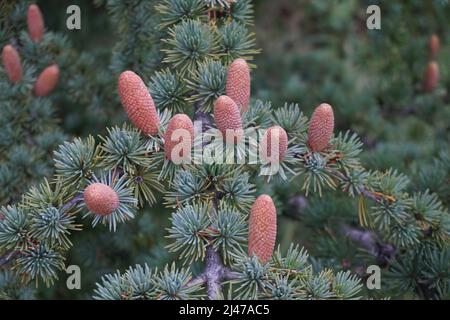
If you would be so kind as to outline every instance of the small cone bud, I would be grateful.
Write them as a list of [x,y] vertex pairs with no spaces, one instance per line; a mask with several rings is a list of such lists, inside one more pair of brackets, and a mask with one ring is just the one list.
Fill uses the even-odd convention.
[[[278,162],[284,159],[287,149],[288,143],[288,139],[287,135],[285,131],[282,127],[278,126],[271,126],[265,133],[262,139],[261,144],[261,156],[264,161],[269,163]],[[271,149],[274,144],[277,144],[273,147],[274,150]],[[272,155],[272,151],[276,153]]]
[[334,126],[334,115],[332,107],[329,104],[323,103],[316,108],[312,116],[309,127],[308,134],[308,142],[310,147],[313,151],[318,152],[322,151],[327,148],[330,140],[333,134]]
[[42,71],[38,77],[35,84],[34,88],[34,92],[35,96],[46,96],[50,94],[54,89],[58,83],[59,75],[59,67],[56,65],[51,65]]
[[241,111],[247,111],[250,97],[250,73],[248,65],[244,59],[237,59],[228,67],[226,86],[226,95],[232,99],[237,104]]
[[115,190],[109,186],[105,184],[99,183],[92,183],[85,189],[83,195],[85,203],[88,209],[92,212],[99,215],[108,215],[112,213],[120,207],[119,198]]
[[423,84],[423,89],[424,91],[429,93],[433,91],[436,87],[438,83],[439,79],[439,67],[437,63],[433,61],[428,64],[428,65],[424,73]]
[[12,83],[16,83],[21,80],[22,76],[22,67],[19,55],[17,51],[14,47],[10,45],[6,45],[3,49],[2,54],[2,62],[6,73],[9,79]]
[[270,196],[266,195],[262,195],[257,198],[252,207],[249,220],[248,251],[249,256],[256,255],[262,263],[267,263],[271,258],[275,246],[277,227],[277,215],[275,206]]
[[121,73],[118,82],[118,90],[121,102],[129,118],[133,124],[145,134],[154,135],[158,133],[160,122],[155,106],[154,102],[143,81],[137,74],[131,71],[125,71]]
[[428,45],[430,55],[431,59],[435,59],[437,57],[440,47],[440,40],[438,36],[436,35],[432,35],[429,40]]
[[[177,163],[182,161],[175,160],[173,156],[179,159],[188,159],[193,143],[194,133],[194,129],[193,124],[191,120],[187,115],[183,114],[177,114],[172,117],[168,124],[167,130],[164,136],[164,147],[165,155],[166,159],[171,160]],[[172,154],[172,152],[175,146],[178,146],[177,150],[180,152],[177,154]],[[189,139],[185,136],[186,132],[189,133],[190,137]],[[176,131],[181,129],[185,131],[181,131],[176,132]]]
[[44,22],[43,17],[39,8],[36,4],[31,4],[28,9],[27,18],[28,30],[30,37],[35,43],[39,42],[42,38],[44,34]]
[[240,113],[239,108],[235,102],[228,96],[222,95],[216,100],[214,108],[214,115],[216,126],[222,133],[222,134],[225,139],[227,130],[236,130],[238,138],[234,139],[240,140],[242,137],[242,122]]

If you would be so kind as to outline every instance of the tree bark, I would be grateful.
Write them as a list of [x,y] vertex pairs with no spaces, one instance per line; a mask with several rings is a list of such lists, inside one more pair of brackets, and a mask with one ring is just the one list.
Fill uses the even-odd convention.
[[221,258],[219,254],[212,246],[208,246],[206,250],[206,268],[205,272],[207,289],[208,298],[211,300],[216,300],[220,298],[222,294],[222,287],[221,283],[223,264]]

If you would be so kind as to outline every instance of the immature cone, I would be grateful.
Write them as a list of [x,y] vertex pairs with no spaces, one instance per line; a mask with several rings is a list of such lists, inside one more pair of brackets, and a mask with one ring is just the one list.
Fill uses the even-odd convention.
[[242,130],[242,122],[239,108],[235,102],[228,96],[222,95],[216,100],[214,108],[214,115],[216,126],[222,133],[223,137],[226,137],[226,130]]
[[27,17],[27,21],[29,34],[31,38],[35,43],[40,41],[42,39],[44,32],[44,21],[41,12],[39,8],[36,4],[31,4],[28,9]]
[[[194,133],[194,129],[193,124],[191,120],[187,115],[183,114],[177,114],[172,117],[168,124],[167,130],[164,136],[164,145],[165,157],[169,160],[173,160],[172,151],[175,146],[179,146],[180,153],[174,156],[182,159],[188,155],[184,154],[184,151],[190,151],[192,147],[193,143]],[[183,129],[187,131],[191,137],[188,141],[184,135],[176,137],[172,134],[179,129]],[[174,141],[171,140],[173,136]],[[180,134],[184,134],[182,131]]]
[[277,226],[276,208],[270,196],[266,195],[262,195],[257,198],[252,207],[249,220],[248,251],[249,256],[256,255],[262,263],[267,263],[271,257],[275,246]]
[[334,126],[334,115],[332,107],[329,104],[323,103],[316,108],[311,118],[308,133],[308,143],[310,147],[313,151],[318,152],[322,151],[327,148],[330,140],[333,134]]
[[105,184],[99,183],[92,183],[85,189],[83,195],[85,204],[90,211],[96,214],[101,215],[108,215],[112,213],[120,207],[119,198],[115,190],[109,186]]
[[22,67],[21,63],[20,58],[17,51],[14,47],[10,45],[6,45],[3,49],[2,54],[2,62],[6,73],[9,79],[13,83],[17,83],[22,77]]
[[35,96],[46,96],[50,94],[54,89],[58,83],[59,75],[59,67],[55,64],[44,69],[38,77],[35,84],[34,88],[34,92]]
[[423,84],[423,90],[426,92],[432,92],[436,87],[438,83],[439,79],[439,68],[438,64],[434,61],[430,61],[424,73]]
[[[262,159],[266,162],[277,162],[283,160],[287,150],[288,143],[288,139],[287,135],[285,131],[282,127],[278,126],[271,126],[265,133],[262,139],[261,144],[261,155]],[[272,144],[278,144],[274,146],[274,154],[272,154]]]
[[155,106],[154,102],[142,79],[137,74],[132,71],[123,71],[119,77],[118,84],[118,91],[123,106],[128,116],[134,125],[141,130],[144,134],[155,135],[158,133],[160,122]]
[[429,40],[428,45],[430,55],[431,59],[435,59],[439,51],[440,45],[440,41],[438,36],[436,35],[432,35]]
[[236,102],[236,104],[240,107],[241,111],[247,111],[250,97],[250,73],[248,65],[244,59],[237,59],[228,67],[226,86],[226,95]]

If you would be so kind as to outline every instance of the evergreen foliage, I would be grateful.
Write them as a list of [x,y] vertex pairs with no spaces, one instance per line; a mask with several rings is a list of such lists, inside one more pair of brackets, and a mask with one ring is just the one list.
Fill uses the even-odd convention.
[[[372,297],[414,297],[430,299],[450,299],[449,246],[450,241],[448,120],[448,74],[444,71],[432,90],[422,87],[422,76],[429,59],[439,59],[440,70],[448,70],[448,60],[435,52],[428,54],[423,40],[404,46],[412,36],[406,29],[399,31],[387,21],[385,37],[369,32],[364,37],[375,46],[368,48],[345,38],[349,30],[341,23],[341,15],[361,14],[355,1],[342,4],[320,2],[299,5],[309,19],[330,15],[319,31],[333,31],[333,36],[315,39],[309,45],[313,50],[290,56],[266,49],[265,55],[273,56],[271,66],[295,70],[286,81],[266,76],[269,68],[251,72],[260,89],[279,81],[283,88],[272,100],[262,89],[255,92],[263,100],[252,100],[246,111],[236,113],[244,133],[243,146],[252,146],[250,135],[256,130],[279,126],[287,133],[287,151],[280,160],[278,172],[265,163],[224,164],[216,162],[178,165],[165,157],[165,135],[171,114],[186,113],[197,123],[203,119],[203,127],[195,130],[194,149],[200,133],[206,128],[220,129],[219,123],[229,124],[231,111],[227,109],[222,119],[212,114],[225,92],[228,66],[238,58],[245,59],[253,68],[252,59],[259,51],[250,28],[253,23],[253,4],[248,0],[226,1],[174,0],[150,1],[95,1],[107,7],[112,20],[118,24],[119,39],[115,47],[110,67],[115,76],[113,82],[96,79],[99,89],[110,92],[97,94],[97,99],[117,101],[116,81],[124,70],[132,70],[144,80],[158,110],[160,123],[157,135],[145,134],[128,124],[109,128],[96,139],[91,136],[64,142],[54,152],[54,176],[29,189],[21,199],[8,200],[0,212],[0,253],[8,270],[0,275],[0,293],[6,297],[24,296],[23,288],[11,291],[10,278],[17,274],[25,281],[54,285],[71,249],[80,250],[72,240],[81,228],[77,216],[90,217],[93,226],[104,224],[116,234],[91,234],[91,240],[115,245],[126,252],[140,239],[131,238],[129,219],[138,218],[138,227],[146,235],[160,236],[159,226],[166,226],[167,247],[154,246],[140,265],[102,276],[94,291],[95,299],[312,299],[356,299]],[[249,214],[259,194],[269,194],[276,208],[279,228],[277,243],[281,243],[268,261],[248,251]],[[101,184],[110,188],[117,197],[118,204],[108,215],[91,209],[85,193],[93,184]],[[375,294],[364,289],[365,267],[372,264],[382,266],[382,291]],[[148,206],[162,202],[171,212],[166,224],[152,225],[154,212],[148,212]],[[23,90],[32,88],[34,72],[24,63]],[[430,10],[441,22],[446,15],[434,3]],[[24,153],[16,147],[14,165],[20,164]],[[389,6],[383,21],[396,14],[395,6]],[[45,113],[46,98],[39,98],[38,111]],[[335,51],[329,52],[319,48],[328,40]],[[203,150],[221,145],[217,139],[203,146]],[[48,133],[48,127],[40,127],[41,116],[31,124]],[[387,81],[374,75],[381,71],[391,76]],[[281,104],[282,100],[301,101],[306,109],[295,103]],[[6,94],[15,93],[5,78]],[[6,172],[4,180],[15,179],[17,175]],[[239,144],[235,149],[237,159],[243,156]],[[367,62],[367,71],[361,72],[360,65]],[[9,17],[19,16],[20,6]],[[448,40],[448,31],[437,30]],[[380,59],[377,55],[388,54],[390,59]],[[365,76],[370,86],[360,85]],[[419,4],[404,7],[414,11]],[[309,249],[293,244],[298,240]],[[324,111],[322,101],[330,102]],[[320,105],[313,114],[309,108]],[[420,21],[418,29],[427,30]],[[399,45],[403,52],[393,52]],[[292,230],[301,224],[301,231]],[[26,99],[14,103],[22,105]]]
[[[0,123],[1,129],[0,162],[0,204],[5,205],[18,201],[21,193],[25,191],[28,185],[35,183],[52,173],[51,160],[51,151],[64,140],[64,135],[58,126],[54,101],[52,97],[52,92],[58,81],[57,77],[53,79],[53,87],[47,86],[44,69],[59,59],[59,52],[65,46],[64,39],[48,32],[33,40],[30,33],[26,31],[25,18],[27,14],[27,7],[24,2],[16,7],[3,4],[6,15],[2,20],[1,37],[0,45],[3,50],[2,66],[0,68]],[[43,31],[37,30],[39,34]]]
[[[297,240],[306,245],[313,256],[320,257],[321,265],[347,269],[364,276],[364,269],[373,262],[382,266],[382,291],[387,296],[399,298],[448,298],[447,294],[438,294],[444,286],[420,272],[416,273],[411,270],[423,270],[422,261],[437,267],[441,263],[431,254],[425,255],[423,247],[428,248],[435,229],[423,223],[410,201],[415,202],[417,192],[428,202],[439,198],[441,217],[448,220],[448,187],[449,170],[438,164],[449,155],[448,134],[448,101],[448,71],[449,61],[448,49],[449,33],[445,26],[450,14],[448,6],[440,2],[418,3],[379,2],[382,14],[382,30],[365,30],[364,22],[367,17],[365,10],[370,3],[351,1],[339,3],[326,2],[297,3],[293,8],[286,0],[275,4],[267,2],[259,7],[260,22],[268,32],[257,32],[264,51],[271,51],[271,57],[258,61],[259,68],[253,79],[257,82],[257,94],[263,97],[269,92],[274,105],[281,105],[283,101],[301,101],[304,113],[325,99],[334,107],[337,128],[358,132],[365,147],[361,154],[361,162],[368,170],[350,172],[348,177],[373,184],[373,174],[383,179],[376,185],[393,190],[403,185],[402,189],[394,192],[402,195],[395,204],[384,205],[383,209],[368,204],[367,200],[345,201],[339,194],[326,192],[323,200],[311,194],[307,201],[299,191],[297,182],[288,186],[273,185],[270,189],[280,196],[283,215],[295,225],[284,228],[282,243]],[[436,86],[430,93],[423,89],[424,73],[431,60],[436,62],[441,74]],[[350,213],[359,208],[362,226],[379,225],[384,231],[371,232],[357,227],[357,223]],[[403,216],[400,211],[409,211],[418,219],[416,228],[410,225],[408,216]],[[388,231],[386,221],[393,222],[400,217],[401,226]],[[281,13],[274,19],[268,19],[261,13],[277,11]],[[449,264],[439,267],[445,283]],[[363,30],[353,28],[350,20],[361,21]],[[403,279],[397,271],[393,278],[391,272],[394,265],[402,270]],[[445,253],[447,245],[430,250]],[[351,186],[345,183],[340,186],[355,194]],[[379,297],[377,290],[367,291],[370,296]],[[436,38],[440,39],[441,47],[436,52]],[[408,175],[407,183],[400,174]],[[281,14],[289,7],[289,14]],[[436,285],[437,290],[427,290]],[[398,171],[387,170],[390,166]],[[443,229],[438,228],[436,236]],[[301,228],[301,234],[294,232]]]

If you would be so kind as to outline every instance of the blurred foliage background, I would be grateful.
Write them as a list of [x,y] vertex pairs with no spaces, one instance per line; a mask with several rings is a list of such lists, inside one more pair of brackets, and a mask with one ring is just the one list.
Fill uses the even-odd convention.
[[[444,0],[378,1],[347,1],[256,0],[254,30],[261,53],[256,58],[257,68],[252,71],[252,97],[271,101],[275,108],[287,102],[298,102],[304,114],[309,115],[318,104],[326,102],[334,106],[337,130],[351,130],[357,132],[365,143],[363,158],[365,166],[374,169],[395,168],[411,177],[411,191],[429,189],[438,194],[441,201],[448,207],[450,200],[448,168],[450,132],[450,3]],[[55,97],[56,111],[64,132],[70,136],[105,133],[107,127],[127,120],[118,100],[116,81],[121,61],[116,52],[126,52],[125,44],[131,35],[118,30],[119,23],[105,1],[68,1],[47,0],[37,1],[43,13],[47,29],[67,37],[73,59],[61,68],[63,80]],[[335,232],[337,219],[352,225],[358,225],[357,202],[335,193],[326,195],[321,199],[315,196],[304,198],[299,185],[283,183],[261,184],[259,188],[273,195],[280,215],[278,239],[283,247],[293,241],[305,246],[314,258],[316,265],[351,270],[364,274],[361,256],[368,256],[363,248]],[[101,275],[139,263],[147,262],[154,266],[162,265],[169,260],[163,235],[168,223],[167,210],[159,205],[145,209],[133,222],[122,225],[115,234],[105,228],[89,229],[75,235],[73,248],[66,264],[79,264],[82,269],[82,290],[67,291],[65,284],[66,275],[62,274],[55,287],[38,289],[37,296],[41,298],[88,298]],[[440,37],[441,48],[436,58],[440,71],[440,82],[432,93],[422,91],[423,73],[430,59],[427,42],[434,33]],[[82,30],[66,30],[66,9],[69,4],[77,4],[81,7]],[[381,30],[368,30],[366,26],[366,7],[375,3],[381,7]],[[409,293],[392,290],[391,297],[408,297]]]

